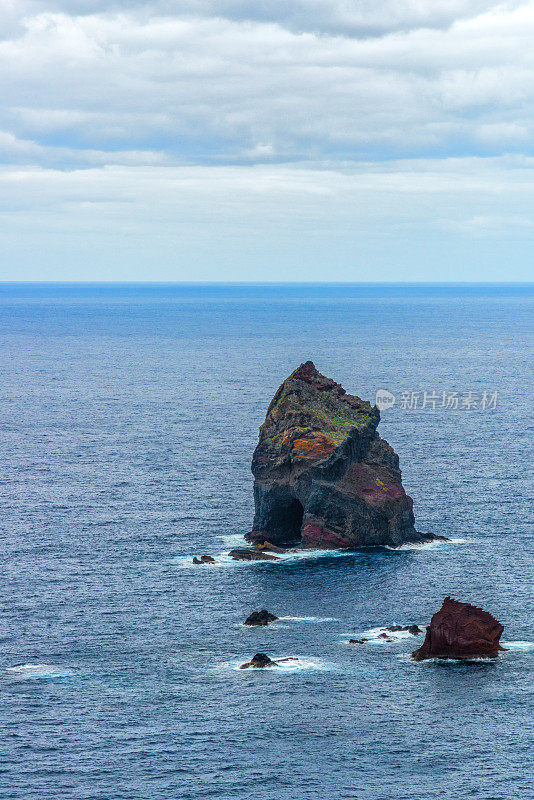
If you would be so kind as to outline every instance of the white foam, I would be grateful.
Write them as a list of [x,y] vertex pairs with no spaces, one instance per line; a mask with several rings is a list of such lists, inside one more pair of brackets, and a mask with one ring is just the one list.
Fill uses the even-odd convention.
[[510,641],[502,642],[502,646],[508,649],[513,650],[529,650],[534,649],[534,642],[524,641]]
[[461,538],[450,538],[445,541],[441,540],[435,540],[427,542],[411,543],[406,543],[395,547],[386,545],[386,549],[396,551],[417,551],[432,550],[442,548],[446,546],[466,543],[468,540]]
[[[368,640],[364,644],[381,645],[393,644],[398,641],[406,639],[411,640],[415,643],[421,634],[416,636],[407,631],[390,631],[383,627],[375,627],[366,630],[359,634],[342,634],[348,638],[342,640],[342,644],[350,644],[349,638],[358,639],[364,638]],[[386,634],[387,639],[381,637],[381,634]],[[424,627],[419,625],[423,633]]]
[[294,549],[282,554],[278,554],[282,561],[289,561],[312,560],[327,557],[336,557],[352,555],[353,551],[345,549],[334,550],[330,549]]
[[[334,557],[345,556],[351,552],[346,550],[310,550],[303,549],[299,550],[289,550],[284,553],[271,553],[275,558],[265,560],[261,559],[249,560],[235,559],[230,556],[227,551],[212,554],[216,563],[193,564],[193,555],[185,556],[177,556],[170,561],[175,567],[191,569],[210,568],[240,567],[245,566],[247,567],[265,564],[287,563],[318,559],[324,557]],[[251,549],[244,545],[242,537],[238,537],[239,541],[240,549]]]
[[263,562],[241,561],[235,560],[226,553],[213,554],[213,558],[215,559],[215,563],[211,563],[193,564],[193,555],[185,556],[177,556],[170,561],[174,566],[183,569],[193,569],[198,571],[209,570],[261,563]]
[[418,662],[413,659],[411,660],[417,664],[434,664],[438,663],[441,665],[456,665],[476,663],[481,663],[492,664],[496,663],[496,658],[489,656],[468,656],[470,657],[458,658],[446,658],[434,657],[422,660],[423,661]]
[[[242,670],[240,667],[243,663],[247,663],[250,658],[245,658],[238,661],[233,660],[222,664],[215,668],[216,671],[227,670],[237,671],[246,675],[260,673],[266,671],[277,674],[292,673],[304,671],[331,671],[335,669],[334,665],[320,660],[301,657],[291,657],[297,659],[262,668],[250,668]],[[271,656],[273,661],[288,657],[284,655]]]
[[332,622],[339,621],[335,618],[325,617],[305,616],[303,617],[289,616],[279,617],[279,620],[287,621],[302,622],[320,622],[318,623],[327,622]]
[[72,670],[63,668],[58,666],[43,664],[24,664],[6,668],[6,672],[12,676],[22,679],[27,679],[32,678],[36,679],[45,678],[54,678],[71,677],[75,674]]
[[[351,556],[356,552],[374,548],[361,547],[356,550],[346,549],[313,549],[299,548],[289,549],[282,553],[271,553],[275,558],[264,560],[260,559],[250,560],[235,559],[228,555],[228,550],[211,554],[215,560],[215,563],[193,564],[193,555],[185,556],[177,556],[170,561],[176,567],[189,569],[201,567],[213,569],[217,568],[248,566],[255,566],[267,563],[271,564],[282,563],[296,563],[304,561]],[[419,543],[409,543],[394,547],[386,545],[384,549],[392,551],[420,551],[437,549],[445,546],[465,543],[467,539],[454,538],[446,541],[435,541]],[[243,539],[242,534],[234,534],[220,538],[222,542],[230,549],[252,549]]]

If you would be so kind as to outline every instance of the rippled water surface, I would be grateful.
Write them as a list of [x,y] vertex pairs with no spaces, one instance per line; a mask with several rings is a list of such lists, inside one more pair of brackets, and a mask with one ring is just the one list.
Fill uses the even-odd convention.
[[[255,796],[271,800],[447,800],[451,799],[511,800],[533,797],[531,758],[534,710],[533,546],[530,526],[532,289],[527,287],[325,287],[1,286],[0,291],[0,468],[2,487],[0,599],[0,797],[4,800],[244,800]],[[414,499],[418,528],[449,536],[452,542],[420,548],[294,555],[276,563],[234,563],[223,556],[251,526],[253,507],[250,461],[265,410],[280,381],[307,358],[351,392],[372,400],[379,387],[395,393],[398,402],[383,414],[379,429],[400,454],[405,487]],[[495,662],[414,664],[409,657],[420,636],[351,646],[347,640],[392,623],[426,623],[447,594],[485,607],[503,622],[509,649]],[[402,409],[402,392],[453,392],[499,392],[496,409]],[[257,651],[300,659],[281,668],[250,672],[236,668]],[[249,612],[265,607],[283,619],[268,628],[249,629],[241,624]],[[194,568],[192,555],[215,555],[218,565]]]

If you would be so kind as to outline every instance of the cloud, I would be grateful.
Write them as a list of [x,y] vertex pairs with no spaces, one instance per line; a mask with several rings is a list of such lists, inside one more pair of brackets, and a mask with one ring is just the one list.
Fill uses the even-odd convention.
[[[0,0],[0,70],[10,78],[0,85],[0,160],[3,164],[0,233],[11,243],[12,227],[24,241],[74,242],[77,236],[119,237],[123,250],[144,235],[163,253],[195,254],[195,235],[213,243],[226,242],[229,263],[238,263],[244,242],[268,247],[267,234],[280,243],[287,234],[285,257],[295,263],[297,242],[324,236],[325,260],[330,252],[327,236],[335,234],[344,250],[339,263],[350,260],[351,247],[372,254],[374,245],[399,251],[399,237],[420,248],[426,236],[452,236],[458,244],[483,229],[488,237],[508,241],[507,220],[519,236],[531,237],[530,226],[517,222],[528,218],[531,210],[534,115],[534,1],[486,2],[475,0],[360,0],[291,0],[287,2],[230,0],[111,2],[103,0]],[[242,234],[241,248],[228,244]]]
[[494,9],[512,9],[520,5],[520,0],[501,2],[493,0],[383,0],[379,3],[374,0],[303,0],[287,0],[283,3],[275,0],[165,0],[72,0],[2,0],[3,20],[10,21],[44,12],[56,12],[77,16],[94,14],[130,12],[134,10],[147,18],[152,17],[217,18],[236,22],[275,23],[296,33],[306,32],[359,38],[378,36],[388,33],[422,28],[431,29],[446,29],[459,20],[469,19]]
[[[198,4],[199,16],[160,16],[146,5],[133,12],[105,10],[83,16],[46,12],[30,14],[20,20],[21,30],[0,42],[0,70],[10,73],[10,81],[3,84],[1,127],[21,139],[30,139],[44,146],[55,145],[113,151],[160,150],[181,162],[208,163],[266,157],[266,147],[283,161],[338,157],[350,159],[449,154],[461,151],[476,154],[481,144],[495,154],[521,149],[531,140],[534,67],[530,44],[534,31],[534,3],[504,4],[473,17],[473,9],[482,11],[491,4],[437,3],[441,13],[453,14],[446,27],[422,28],[412,14],[431,16],[437,12],[433,3],[401,3],[407,27],[375,37],[296,31],[284,26],[285,16],[269,21],[246,18],[248,4],[226,4],[238,19],[209,16],[210,4]],[[339,4],[335,7],[344,13],[354,4]]]
[[0,171],[0,239],[4,256],[0,278],[110,279],[193,280],[382,280],[511,279],[509,254],[521,248],[514,261],[513,277],[526,279],[531,269],[530,254],[534,237],[534,227],[526,224],[534,215],[534,159],[508,157],[419,160],[341,166],[280,164],[217,166],[104,166],[69,171],[38,167],[7,167]]

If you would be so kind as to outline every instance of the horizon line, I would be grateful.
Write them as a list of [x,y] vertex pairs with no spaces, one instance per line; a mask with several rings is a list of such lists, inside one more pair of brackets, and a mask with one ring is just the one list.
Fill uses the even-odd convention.
[[213,281],[209,280],[201,281],[179,281],[121,280],[27,280],[23,281],[0,279],[0,285],[69,285],[73,286],[82,285],[135,285],[168,286],[534,286],[534,281],[403,281],[260,281]]

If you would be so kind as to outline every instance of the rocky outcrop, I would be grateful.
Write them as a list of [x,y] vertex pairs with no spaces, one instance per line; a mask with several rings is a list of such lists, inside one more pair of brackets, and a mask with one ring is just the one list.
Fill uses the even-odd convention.
[[257,626],[263,626],[267,625],[271,622],[278,620],[279,618],[275,615],[269,612],[265,609],[259,611],[253,612],[249,615],[245,621],[244,625]]
[[393,625],[385,628],[386,631],[391,632],[407,632],[411,634],[416,636],[422,633],[422,630],[416,624],[407,625],[403,626],[399,625]]
[[288,657],[272,660],[264,653],[257,653],[252,659],[239,667],[240,669],[257,668],[261,668],[277,666],[283,662],[294,661],[298,661],[298,658],[292,657]]
[[244,664],[240,665],[239,669],[258,668],[264,668],[268,666],[276,666],[276,662],[270,659],[266,654],[262,653],[256,653],[250,661]]
[[300,366],[278,389],[268,409],[253,458],[255,514],[253,528],[246,538],[256,543],[267,541],[276,545],[300,545],[318,548],[343,548],[383,545],[396,546],[406,542],[419,542],[436,538],[416,531],[412,501],[402,486],[398,457],[385,440],[381,439],[376,430],[380,417],[379,411],[368,402],[347,394],[340,385],[319,373],[309,360]]
[[216,563],[216,561],[213,557],[206,555],[204,555],[199,558],[195,557],[193,559],[193,563],[198,565],[203,564],[211,564]]
[[432,616],[430,624],[426,630],[426,636],[422,646],[411,655],[418,661],[430,658],[452,658],[457,659],[479,657],[496,657],[502,648],[499,643],[504,627],[489,613],[468,603],[464,603],[447,597],[439,611]]
[[253,561],[261,560],[264,561],[274,561],[279,560],[278,557],[266,552],[264,552],[260,549],[251,550],[244,548],[238,548],[230,551],[229,554],[234,560]]
[[370,641],[383,640],[387,642],[394,642],[398,641],[398,637],[388,635],[392,633],[408,632],[412,635],[416,636],[422,633],[422,631],[415,623],[410,625],[393,625],[385,628],[378,634],[370,638],[353,638],[349,639],[349,644],[362,644]]

